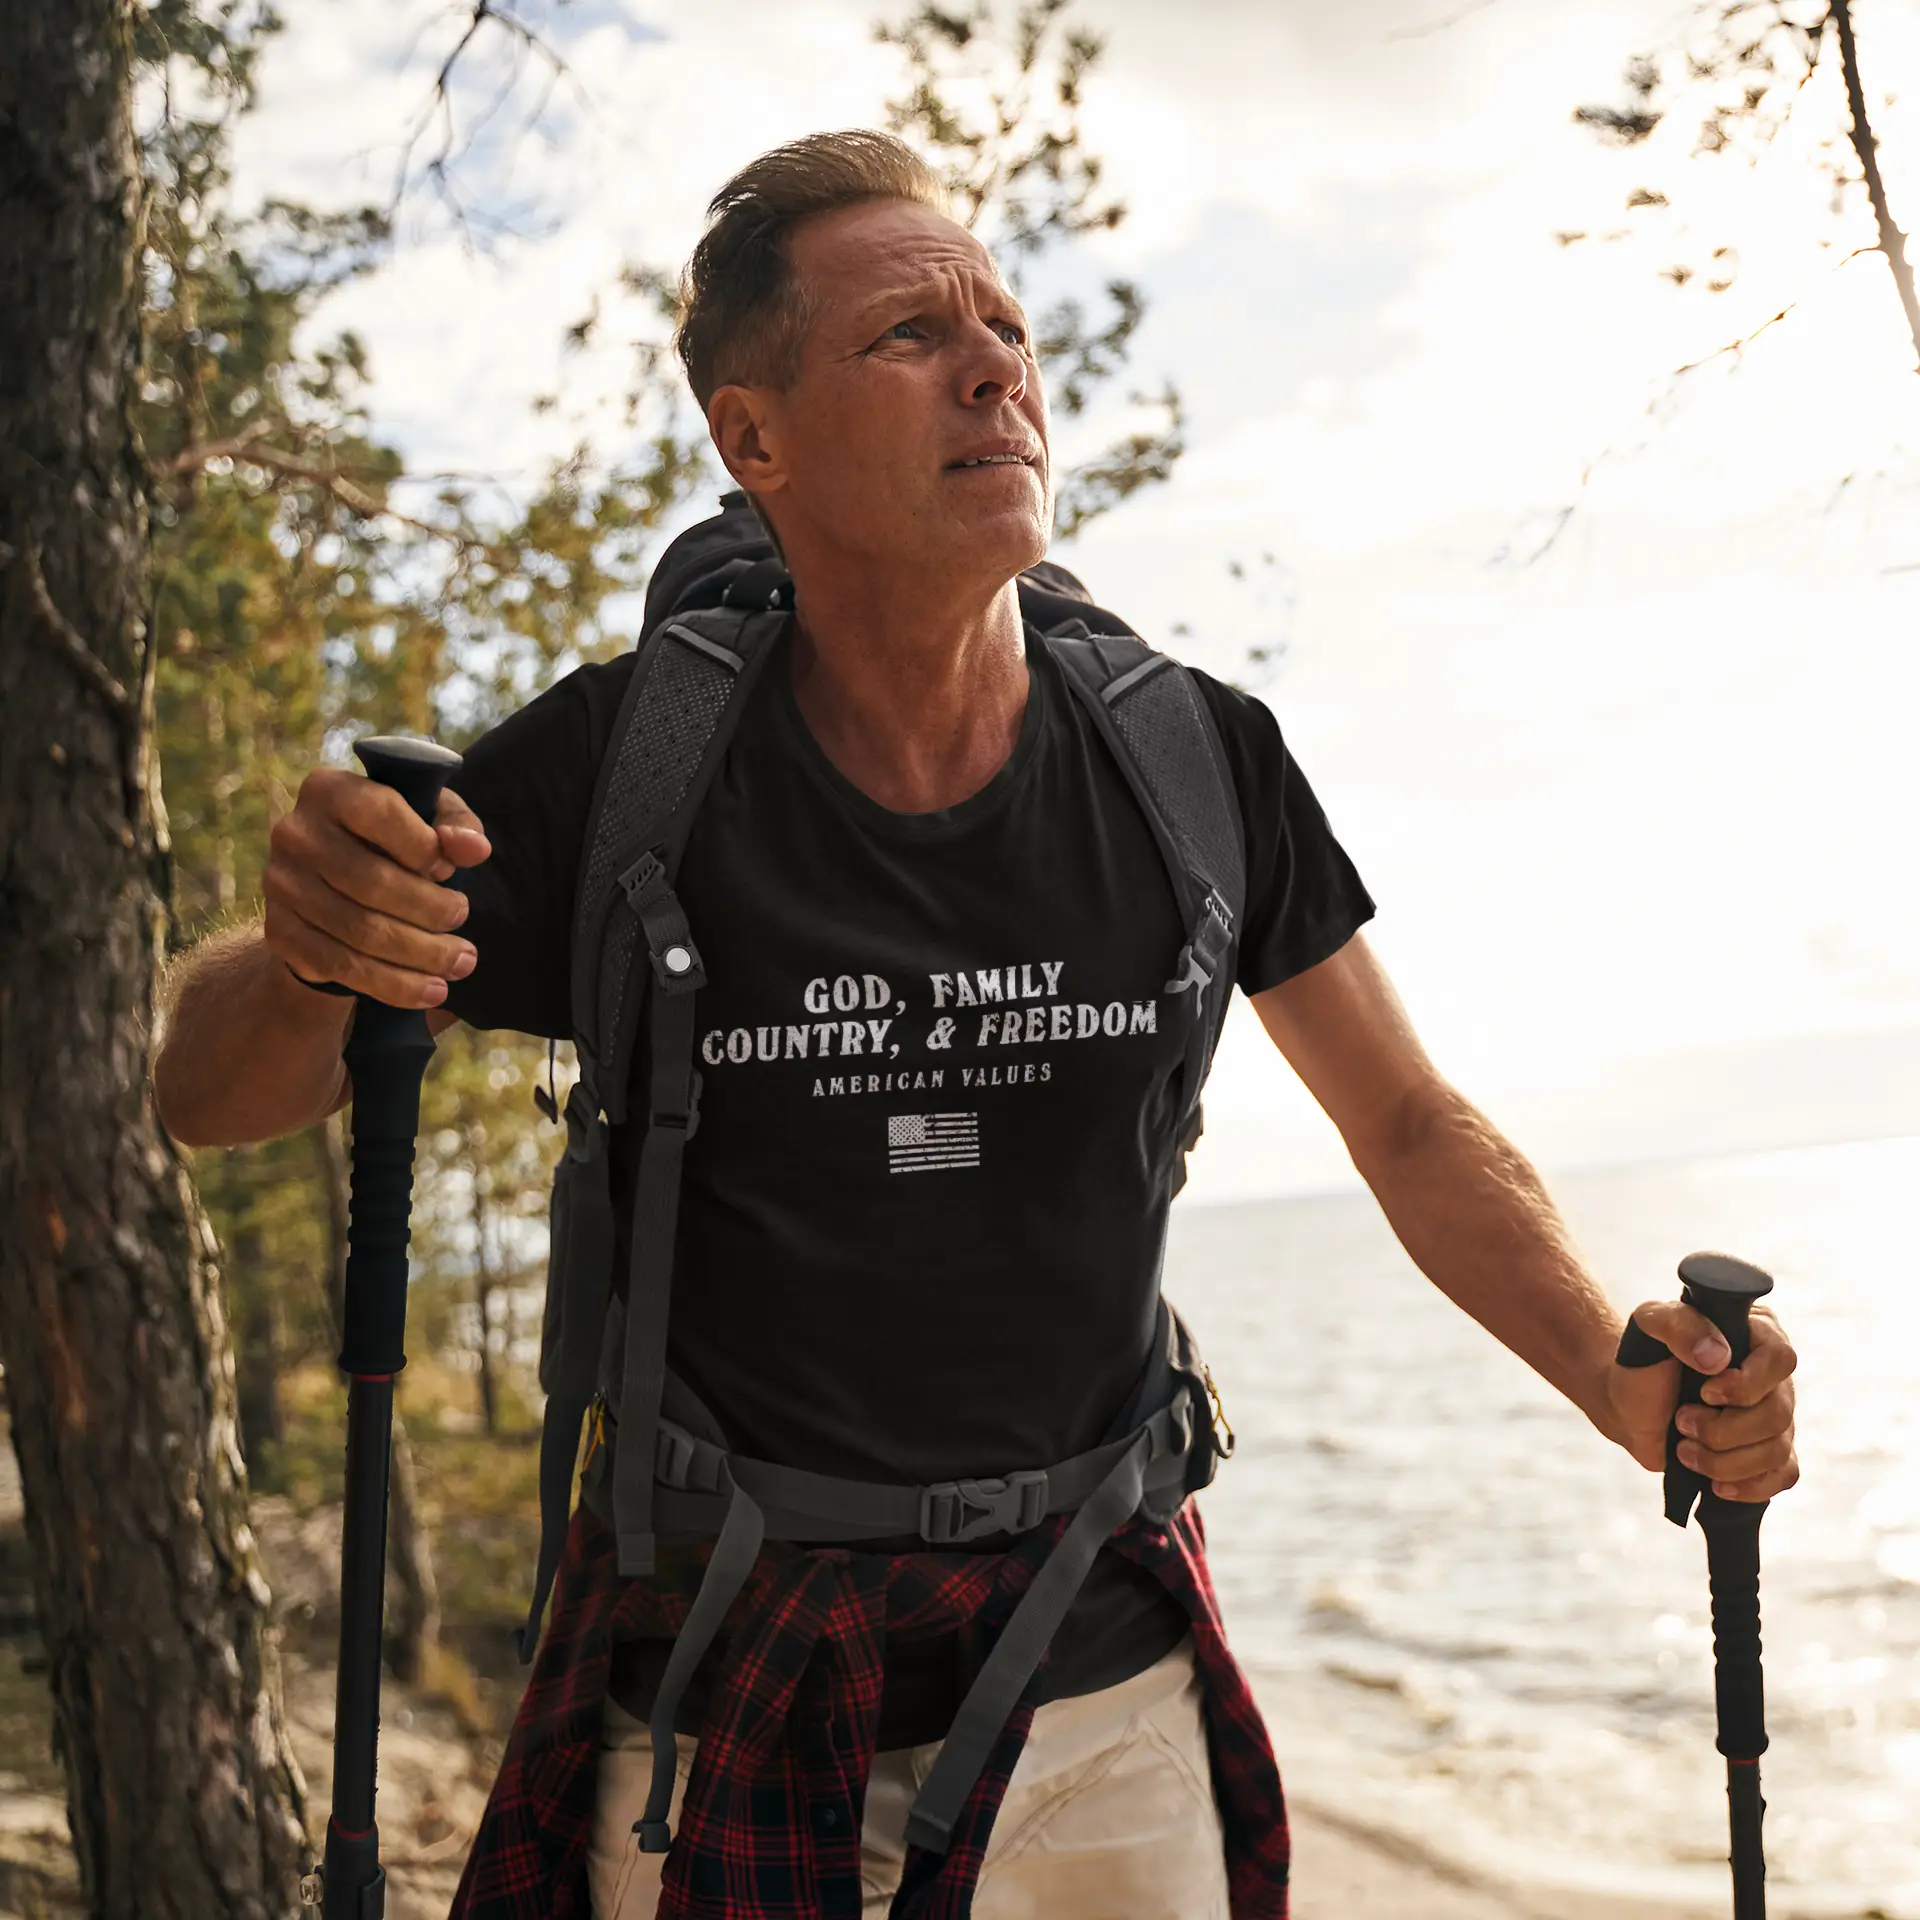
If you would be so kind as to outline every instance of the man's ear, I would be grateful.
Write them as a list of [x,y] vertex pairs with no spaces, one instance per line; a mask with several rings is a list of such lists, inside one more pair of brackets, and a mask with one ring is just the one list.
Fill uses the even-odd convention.
[[786,487],[787,477],[780,455],[780,439],[773,392],[769,388],[729,385],[716,389],[709,402],[706,416],[712,441],[726,469],[735,482],[759,502]]

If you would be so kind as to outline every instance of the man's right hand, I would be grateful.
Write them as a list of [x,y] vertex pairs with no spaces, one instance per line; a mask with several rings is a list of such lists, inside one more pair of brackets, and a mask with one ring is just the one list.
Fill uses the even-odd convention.
[[478,959],[472,944],[454,933],[468,915],[466,895],[438,883],[489,858],[492,849],[477,817],[451,790],[440,795],[435,826],[428,827],[396,792],[357,773],[323,769],[306,776],[293,810],[273,826],[263,883],[266,947],[307,982],[333,981],[396,1006],[433,1008],[445,1001],[448,981],[469,975]]

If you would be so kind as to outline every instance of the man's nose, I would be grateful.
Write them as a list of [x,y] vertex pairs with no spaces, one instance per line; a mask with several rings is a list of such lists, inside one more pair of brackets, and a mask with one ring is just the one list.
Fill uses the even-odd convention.
[[1010,344],[991,328],[981,327],[978,336],[979,344],[976,354],[970,356],[967,374],[969,398],[975,402],[1019,397],[1024,394],[1030,371],[1030,363],[1022,350]]

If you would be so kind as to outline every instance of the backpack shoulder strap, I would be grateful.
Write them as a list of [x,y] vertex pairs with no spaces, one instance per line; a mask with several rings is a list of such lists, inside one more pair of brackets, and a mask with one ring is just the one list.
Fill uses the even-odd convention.
[[1182,1089],[1174,1191],[1184,1184],[1185,1157],[1200,1132],[1200,1093],[1224,1022],[1233,984],[1232,958],[1246,895],[1244,832],[1236,791],[1215,724],[1186,668],[1131,634],[1091,633],[1077,621],[1043,636],[1122,770],[1159,846],[1188,935],[1165,991],[1178,998],[1191,993],[1192,1028]]
[[570,1000],[580,1077],[566,1104],[568,1143],[554,1180],[540,1378],[547,1394],[540,1453],[541,1542],[532,1606],[519,1640],[522,1661],[531,1661],[564,1542],[580,1435],[608,1328],[615,1233],[608,1161],[608,1128],[628,1117],[630,1075],[643,1006],[651,1006],[651,1074],[638,1189],[649,1231],[636,1235],[628,1284],[626,1400],[649,1471],[636,1504],[626,1470],[619,1490],[639,1513],[621,1537],[622,1573],[651,1567],[650,1469],[682,1152],[697,1119],[699,1082],[693,1059],[694,999],[704,977],[697,947],[671,884],[702,801],[787,615],[781,609],[783,570],[747,564],[730,579],[721,605],[669,615],[644,641],[595,783],[576,886]]
[[645,978],[633,964],[642,929],[638,903],[654,859],[669,882],[675,874],[695,817],[773,643],[787,618],[761,601],[759,607],[730,605],[670,615],[644,642],[598,775],[585,835],[576,889],[570,988],[573,1030],[583,1078],[611,1123],[626,1118],[627,1084]]

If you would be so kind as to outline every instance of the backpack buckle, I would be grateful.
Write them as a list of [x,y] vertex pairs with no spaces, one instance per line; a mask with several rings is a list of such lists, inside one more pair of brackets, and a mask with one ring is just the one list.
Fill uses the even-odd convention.
[[1210,988],[1231,944],[1232,936],[1232,911],[1217,889],[1210,890],[1202,906],[1201,915],[1178,960],[1175,977],[1166,982],[1161,991],[1176,997],[1190,988],[1195,989],[1196,1001]]
[[1024,1532],[1039,1524],[1046,1514],[1048,1474],[1043,1470],[1027,1470],[1001,1477],[970,1479],[935,1484],[921,1489],[919,1532],[930,1544],[940,1546],[960,1544],[1000,1532]]

